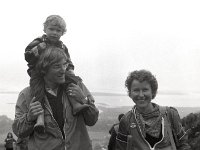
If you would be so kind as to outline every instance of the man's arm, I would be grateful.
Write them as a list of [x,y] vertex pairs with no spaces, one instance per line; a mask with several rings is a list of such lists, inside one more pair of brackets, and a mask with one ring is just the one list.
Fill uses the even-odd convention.
[[27,119],[28,109],[26,101],[26,97],[24,93],[22,92],[21,92],[18,97],[18,98],[15,109],[15,117],[12,127],[13,131],[17,137],[24,138],[29,136],[33,131],[33,129],[35,122],[29,122]]
[[88,105],[88,110],[87,108],[84,112],[83,110],[83,115],[86,125],[91,126],[92,126],[96,123],[98,119],[99,111],[96,107],[94,103],[95,101],[93,97],[89,91],[83,83],[81,81],[80,86],[81,87],[84,94],[86,95],[87,99],[88,100],[84,99],[83,102],[84,103]]

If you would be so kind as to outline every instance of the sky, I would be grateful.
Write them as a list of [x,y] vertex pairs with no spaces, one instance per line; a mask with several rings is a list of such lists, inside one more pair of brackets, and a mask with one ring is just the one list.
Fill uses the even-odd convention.
[[0,54],[0,91],[20,91],[29,84],[29,77],[26,72],[27,68],[27,64],[24,58],[24,51],[26,46],[35,38],[43,34],[43,23],[47,16],[54,14],[60,15],[66,21],[67,27],[67,32],[60,38],[68,48],[71,58],[75,66],[75,74],[80,76],[90,91],[95,92],[102,92],[125,93],[126,91],[124,84],[126,78],[130,72],[135,70],[146,69],[150,71],[156,76],[159,86],[159,91],[179,92],[190,93],[200,93],[200,20],[199,16],[200,12],[200,2],[196,1],[174,0],[160,1],[162,0],[129,0],[55,0],[8,0],[0,2],[0,15],[1,21],[0,25],[1,33],[0,39],[1,43]]

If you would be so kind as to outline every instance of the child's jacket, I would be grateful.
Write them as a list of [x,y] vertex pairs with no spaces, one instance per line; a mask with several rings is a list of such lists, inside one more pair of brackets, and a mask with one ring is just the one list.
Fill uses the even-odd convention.
[[[39,45],[40,43],[45,42],[48,48],[49,45],[50,46],[55,46],[63,49],[65,53],[69,59],[69,65],[67,69],[67,70],[71,69],[74,70],[74,66],[71,60],[70,55],[68,51],[68,49],[63,42],[59,40],[57,43],[53,43],[49,40],[45,34],[41,37],[39,37],[33,40],[25,49],[25,59],[28,63],[28,65],[29,69],[27,71],[30,76],[32,69],[33,69],[38,58],[39,57],[36,57],[34,53],[31,51],[34,47]],[[39,50],[39,54],[41,53]]]

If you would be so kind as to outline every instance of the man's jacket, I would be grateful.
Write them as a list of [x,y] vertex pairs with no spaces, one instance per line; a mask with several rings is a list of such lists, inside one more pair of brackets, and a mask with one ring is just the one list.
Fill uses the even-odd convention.
[[38,133],[35,131],[33,129],[35,122],[27,122],[27,115],[30,103],[32,99],[30,92],[30,86],[21,91],[17,100],[15,118],[13,125],[13,132],[20,138],[28,138],[28,149],[31,150],[92,150],[91,140],[90,139],[87,130],[86,125],[93,126],[97,122],[98,118],[99,111],[95,106],[93,102],[94,100],[92,96],[85,86],[81,82],[79,85],[83,91],[90,101],[87,110],[83,111],[79,115],[75,116],[72,115],[72,109],[69,103],[67,96],[65,92],[63,92],[63,96],[62,101],[63,102],[64,126],[63,130],[64,130],[65,137],[63,137],[62,133],[58,125],[53,116],[51,108],[47,98],[45,98],[44,107],[44,115],[45,129],[45,133]]

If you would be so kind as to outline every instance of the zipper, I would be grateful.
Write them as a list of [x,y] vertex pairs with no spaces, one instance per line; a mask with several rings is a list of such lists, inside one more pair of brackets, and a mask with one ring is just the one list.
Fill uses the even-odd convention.
[[[137,127],[139,127],[140,132],[140,136],[141,135],[143,139],[146,143],[150,149],[151,150],[155,150],[155,146],[161,142],[163,140],[164,136],[164,120],[162,116],[162,126],[163,124],[162,133],[163,135],[161,140],[155,144],[154,143],[154,147],[151,147],[151,145],[149,143],[144,137],[141,130],[140,126]],[[134,109],[134,113],[132,109],[132,111],[134,114],[135,119],[137,124],[137,126],[138,124],[135,113],[136,107]]]
[[[64,100],[64,94],[63,94],[63,96],[62,96],[62,102],[64,106],[64,108],[63,108],[64,126],[63,126],[63,132],[64,132],[65,140],[66,141],[66,132],[65,133],[66,123],[67,123],[67,119],[66,119],[66,104]],[[66,144],[65,144],[65,150],[67,150]],[[64,93],[64,92],[63,92]]]
[[58,130],[62,136],[62,139],[64,139],[61,131],[59,127],[57,122],[53,116],[51,109],[50,110],[46,104],[44,104],[44,105],[49,112],[50,112],[51,116],[55,122],[58,129]]
[[161,140],[154,145],[154,149],[156,146],[157,145],[162,142],[162,141],[164,138],[164,127],[165,129],[164,122],[164,118],[162,116],[162,135],[163,135]]

